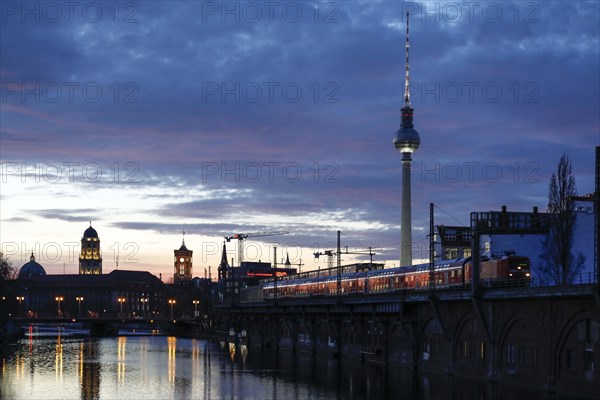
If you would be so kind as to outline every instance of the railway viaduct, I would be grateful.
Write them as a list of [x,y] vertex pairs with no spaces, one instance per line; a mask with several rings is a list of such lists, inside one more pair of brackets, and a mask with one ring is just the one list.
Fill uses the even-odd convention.
[[389,293],[349,296],[311,297],[265,301],[261,300],[223,304],[215,308],[214,323],[221,341],[284,351],[302,352],[359,359],[365,362],[405,367],[417,371],[441,372],[463,377],[494,381],[502,384],[519,385],[556,392],[595,397],[600,393],[600,292],[596,284],[562,286],[485,289],[474,296],[470,290],[446,290],[400,291]]

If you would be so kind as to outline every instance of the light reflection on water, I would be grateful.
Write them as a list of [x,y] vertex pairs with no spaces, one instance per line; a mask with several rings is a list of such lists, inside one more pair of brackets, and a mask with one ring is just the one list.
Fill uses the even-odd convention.
[[73,399],[77,398],[86,399],[231,399],[329,399],[336,396],[326,389],[314,389],[309,384],[283,380],[271,375],[271,369],[245,369],[243,363],[249,352],[246,347],[237,354],[221,351],[217,345],[205,341],[170,337],[159,337],[75,338],[58,336],[53,338],[45,337],[31,337],[24,339],[10,352],[2,356],[2,382],[0,388],[1,398],[14,399],[51,399],[56,398]]
[[[318,357],[300,352],[274,351],[240,345],[219,345],[200,340],[170,337],[142,336],[107,338],[76,338],[59,336],[54,338],[44,337],[25,338],[9,353],[2,356],[0,398],[13,399],[201,399],[225,399],[229,400],[256,399],[296,399],[335,400],[389,399],[400,400],[423,399],[509,399],[524,392],[497,388],[481,382],[462,382],[448,376],[433,375],[421,376],[417,381],[410,371],[325,357]],[[538,394],[528,394],[529,400],[547,398]]]

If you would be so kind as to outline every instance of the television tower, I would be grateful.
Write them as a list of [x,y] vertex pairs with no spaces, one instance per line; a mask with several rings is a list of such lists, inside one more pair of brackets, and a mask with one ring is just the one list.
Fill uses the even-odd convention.
[[411,211],[411,173],[412,153],[417,150],[420,144],[420,134],[414,129],[413,122],[413,109],[410,102],[409,83],[409,14],[407,11],[406,18],[406,58],[405,81],[405,90],[404,105],[401,109],[401,121],[400,128],[396,131],[393,143],[395,147],[402,155],[402,196],[401,219],[401,235],[400,266],[412,266],[412,234]]

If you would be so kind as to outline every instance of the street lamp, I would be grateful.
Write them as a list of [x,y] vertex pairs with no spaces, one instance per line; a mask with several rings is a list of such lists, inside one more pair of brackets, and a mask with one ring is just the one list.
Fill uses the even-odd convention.
[[142,302],[142,306],[144,319],[146,319],[146,312],[149,299],[147,298],[141,298],[140,301]]
[[84,299],[84,297],[80,296],[78,297],[76,297],[76,299],[78,302],[78,315],[81,316],[81,301],[85,300]]
[[176,300],[174,299],[169,299],[168,302],[170,304],[171,310],[171,320],[173,320],[173,307],[175,303],[176,305]]
[[117,299],[120,304],[120,314],[122,318],[123,315],[123,303],[124,303],[126,299],[121,297],[120,297]]
[[16,299],[19,303],[19,316],[21,316],[21,306],[22,302],[24,299],[24,297],[22,296],[17,296]]
[[54,298],[57,302],[58,306],[58,318],[60,318],[61,312],[61,307],[60,302],[64,300],[64,297],[62,296],[58,296]]
[[199,303],[200,303],[199,300],[193,300],[194,308],[194,317],[198,317],[199,315],[197,308]]

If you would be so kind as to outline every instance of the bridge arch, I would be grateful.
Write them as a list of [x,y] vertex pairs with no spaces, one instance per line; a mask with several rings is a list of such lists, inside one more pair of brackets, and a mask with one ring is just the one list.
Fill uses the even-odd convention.
[[538,318],[531,318],[531,314],[516,310],[502,325],[496,345],[496,368],[499,373],[499,380],[520,383],[527,381],[531,383],[535,382],[542,387],[547,384],[547,371],[542,366],[546,365],[547,357],[547,350],[550,344],[548,335],[542,333],[548,331],[548,327],[545,327],[543,321]]
[[583,310],[570,317],[560,332],[553,348],[555,357],[552,367],[556,380],[556,388],[567,391],[574,386],[584,386],[593,391],[600,392],[600,321],[597,311]]
[[420,344],[420,348],[415,349],[423,364],[432,367],[445,369],[447,364],[448,345],[441,322],[436,317],[433,313],[427,313],[423,319],[420,335],[422,339]]

